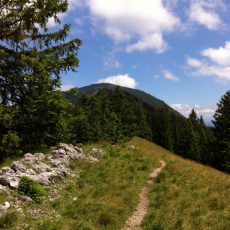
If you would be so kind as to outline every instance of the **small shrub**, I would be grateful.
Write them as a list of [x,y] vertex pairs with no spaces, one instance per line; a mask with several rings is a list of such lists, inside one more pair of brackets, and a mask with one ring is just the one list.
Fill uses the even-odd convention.
[[100,213],[97,219],[97,224],[102,227],[102,226],[105,227],[111,225],[115,220],[114,221],[114,217],[111,213],[105,212],[101,212],[103,213]]
[[59,230],[61,226],[61,221],[57,220],[47,219],[42,222],[38,224],[37,229],[38,230]]
[[28,196],[36,202],[38,203],[41,202],[43,197],[44,197],[46,193],[44,187],[37,182],[27,177],[22,177],[19,184],[18,191],[20,194]]
[[0,229],[8,229],[14,226],[18,219],[18,216],[16,212],[12,211],[11,212],[7,212],[7,213],[0,217]]

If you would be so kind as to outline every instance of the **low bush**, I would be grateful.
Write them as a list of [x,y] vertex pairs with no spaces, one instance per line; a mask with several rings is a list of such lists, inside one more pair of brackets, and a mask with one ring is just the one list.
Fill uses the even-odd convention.
[[12,228],[14,224],[18,221],[18,216],[16,212],[12,211],[10,212],[8,212],[1,216],[0,219],[0,229],[8,229]]
[[31,179],[27,177],[22,177],[19,184],[18,191],[20,194],[28,196],[35,201],[35,202],[40,203],[44,197],[46,193],[44,187],[38,183],[38,182]]

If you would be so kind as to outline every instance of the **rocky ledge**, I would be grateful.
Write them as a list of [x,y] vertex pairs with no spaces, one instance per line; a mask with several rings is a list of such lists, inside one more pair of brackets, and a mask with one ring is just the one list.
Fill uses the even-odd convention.
[[90,155],[85,155],[82,149],[72,145],[68,144],[60,143],[56,147],[52,148],[51,154],[36,153],[34,154],[29,153],[25,154],[23,158],[17,161],[11,162],[10,166],[4,167],[0,170],[0,189],[8,190],[8,188],[12,189],[16,189],[18,186],[21,178],[24,176],[28,177],[36,181],[45,186],[50,185],[54,177],[64,177],[70,173],[68,167],[71,161],[79,159],[83,160],[96,161],[98,160]]

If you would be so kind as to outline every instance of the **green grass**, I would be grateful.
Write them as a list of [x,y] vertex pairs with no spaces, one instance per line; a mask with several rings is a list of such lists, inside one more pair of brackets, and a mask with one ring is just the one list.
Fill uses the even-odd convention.
[[136,138],[131,142],[142,150],[140,151],[151,152],[156,149],[158,153],[154,155],[164,159],[167,163],[166,167],[157,179],[156,182],[151,189],[150,201],[151,201],[150,209],[143,223],[143,229],[148,230],[176,230],[228,230],[230,225],[230,178],[228,174],[225,174],[209,167],[207,167],[189,160],[185,160],[177,156],[170,153],[156,145],[138,138]]
[[[159,159],[163,159],[167,164],[160,175],[150,189],[150,208],[146,216],[142,225],[144,230],[228,230],[230,225],[230,176],[213,169],[179,157],[154,144],[139,138],[134,138],[133,140],[125,144],[113,147],[107,144],[101,144],[84,147],[85,152],[89,151],[93,147],[101,148],[107,153],[97,162],[77,161],[71,164],[71,168],[74,175],[63,180],[56,178],[54,183],[51,187],[47,189],[47,199],[40,204],[33,203],[28,205],[22,204],[23,213],[16,212],[17,221],[13,222],[12,220],[14,213],[0,219],[0,226],[7,226],[7,229],[45,230],[119,230],[124,226],[125,222],[135,209],[138,203],[138,196],[143,186],[145,186],[149,174],[152,170],[160,165]],[[132,150],[127,147],[133,144],[136,148]],[[1,199],[3,201],[6,195],[4,192]]]
[[[146,182],[149,174],[153,169],[159,165],[159,161],[154,158],[151,154],[140,154],[138,150],[130,150],[125,146],[112,147],[106,144],[96,146],[101,148],[107,153],[97,162],[77,161],[71,164],[71,168],[76,175],[73,177],[69,177],[64,180],[57,179],[55,185],[48,189],[47,201],[40,204],[33,204],[29,206],[24,206],[24,215],[22,215],[19,222],[14,229],[19,229],[56,230],[54,229],[63,230],[93,230],[116,230],[122,228],[127,218],[131,215],[138,203],[138,199],[139,193]],[[58,197],[53,193],[54,189],[58,191]],[[94,146],[87,146],[85,149],[86,151]],[[49,201],[49,197],[54,198]],[[39,215],[35,215],[38,211]]]

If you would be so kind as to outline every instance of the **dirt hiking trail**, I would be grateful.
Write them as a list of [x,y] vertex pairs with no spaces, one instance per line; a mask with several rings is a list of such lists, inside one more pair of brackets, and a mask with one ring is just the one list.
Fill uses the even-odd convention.
[[141,230],[141,224],[144,218],[147,213],[149,206],[149,194],[150,190],[149,185],[153,184],[155,180],[165,166],[166,164],[165,162],[161,160],[161,167],[157,168],[151,173],[150,173],[148,181],[148,185],[145,186],[142,190],[139,196],[139,203],[135,211],[131,217],[127,219],[126,223],[123,229],[121,230]]

